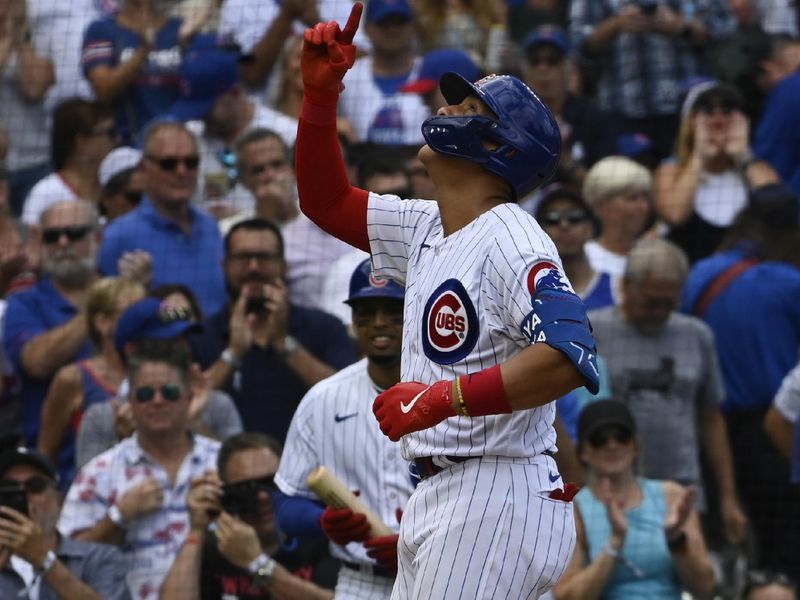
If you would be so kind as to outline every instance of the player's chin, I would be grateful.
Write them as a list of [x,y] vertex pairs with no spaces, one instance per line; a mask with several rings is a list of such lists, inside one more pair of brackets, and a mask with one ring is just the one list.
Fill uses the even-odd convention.
[[383,351],[378,351],[372,348],[366,353],[369,360],[381,366],[389,366],[401,363],[400,362],[400,352],[395,349],[391,349]]

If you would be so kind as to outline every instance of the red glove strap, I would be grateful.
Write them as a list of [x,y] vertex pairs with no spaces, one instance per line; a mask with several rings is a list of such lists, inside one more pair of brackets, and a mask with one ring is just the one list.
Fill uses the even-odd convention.
[[309,86],[305,86],[303,100],[300,113],[300,118],[312,124],[320,126],[335,124],[337,117],[337,106],[339,93],[335,91],[316,88]]
[[502,378],[500,365],[496,365],[474,374],[459,377],[461,395],[470,417],[512,413],[513,410],[508,400]]

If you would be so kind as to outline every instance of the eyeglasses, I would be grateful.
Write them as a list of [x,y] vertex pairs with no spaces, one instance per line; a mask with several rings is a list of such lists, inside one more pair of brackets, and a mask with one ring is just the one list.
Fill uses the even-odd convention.
[[277,170],[286,167],[289,163],[284,159],[274,159],[276,160],[269,161],[265,163],[250,165],[246,167],[247,173],[251,176],[259,175],[268,169],[273,170]]
[[150,401],[155,398],[156,392],[159,391],[163,399],[172,402],[178,401],[182,395],[182,389],[178,386],[174,384],[166,384],[157,389],[152,386],[141,386],[134,391],[134,398],[140,403],[145,403]]
[[49,488],[54,486],[55,482],[51,479],[47,477],[39,475],[34,475],[24,481],[19,481],[11,479],[6,479],[0,480],[0,488],[6,489],[13,488],[23,488],[28,494],[37,495],[42,493]]
[[224,485],[224,492],[229,494],[232,493],[250,496],[255,496],[258,492],[263,491],[271,493],[278,490],[274,482],[274,475],[269,475],[264,477],[242,481]]
[[140,190],[125,190],[122,194],[129,203],[137,205],[141,202],[144,193]]
[[595,448],[600,448],[608,444],[612,438],[620,445],[627,445],[633,438],[633,432],[625,428],[613,426],[615,427],[606,427],[594,432],[589,436],[588,441],[589,445]]
[[75,226],[69,226],[61,228],[47,228],[42,231],[42,239],[45,244],[50,245],[57,243],[65,235],[70,242],[75,242],[84,238],[91,230],[91,226],[81,225],[83,226],[77,225]]
[[252,260],[260,264],[265,264],[277,261],[282,260],[282,256],[276,253],[262,252],[240,252],[229,255],[229,259],[236,262],[244,264],[249,264]]
[[158,165],[160,169],[169,172],[173,172],[178,168],[179,164],[183,164],[186,169],[191,171],[197,169],[199,164],[199,157],[196,155],[181,157],[158,157],[151,155],[146,155],[146,158]]
[[549,211],[544,214],[541,219],[541,223],[546,226],[556,226],[565,221],[570,225],[574,225],[588,221],[588,215],[583,210],[572,210],[563,212],[555,211]]

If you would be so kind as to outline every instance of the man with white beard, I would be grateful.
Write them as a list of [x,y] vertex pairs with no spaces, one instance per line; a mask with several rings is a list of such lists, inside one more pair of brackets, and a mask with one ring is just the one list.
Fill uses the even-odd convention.
[[35,285],[8,298],[2,340],[5,351],[21,378],[22,387],[21,398],[23,408],[22,425],[27,445],[35,445],[39,427],[41,407],[52,377],[59,368],[71,362],[91,355],[92,348],[87,336],[85,304],[88,289],[97,276],[96,267],[96,255],[98,243],[98,222],[96,210],[92,204],[82,201],[67,201],[55,204],[42,214],[40,229],[42,276]]

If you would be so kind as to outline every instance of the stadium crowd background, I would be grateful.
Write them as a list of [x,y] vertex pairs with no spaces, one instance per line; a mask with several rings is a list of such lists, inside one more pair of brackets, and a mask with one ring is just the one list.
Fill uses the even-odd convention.
[[[692,486],[719,598],[737,598],[747,585],[800,578],[800,243],[800,12],[790,0],[369,0],[356,41],[360,57],[343,82],[338,128],[351,179],[359,187],[404,198],[433,198],[436,193],[415,153],[423,142],[419,123],[443,105],[437,78],[452,69],[473,80],[492,73],[516,73],[548,104],[560,123],[563,149],[559,171],[547,186],[520,200],[557,244],[566,274],[590,309],[605,373],[598,398],[578,391],[558,401],[558,458],[565,480],[588,481],[577,426],[582,407],[602,397],[624,402],[636,418],[639,475]],[[284,442],[295,409],[308,388],[358,359],[347,298],[350,275],[365,255],[328,236],[299,213],[292,160],[302,93],[299,56],[302,29],[321,20],[345,21],[353,3],[344,0],[0,0],[0,288],[2,292],[0,427],[3,448],[35,447],[55,463],[61,492],[99,476],[96,461],[82,477],[76,471],[135,432],[136,418],[127,402],[127,359],[137,354],[148,337],[177,340],[193,357],[189,427],[221,442],[245,429]],[[151,568],[127,562],[132,597],[154,598],[187,533],[153,526],[146,534],[167,553],[149,555]],[[59,527],[64,535],[91,526],[92,491],[70,493]],[[298,574],[335,569],[316,555],[294,562]],[[622,563],[605,585],[622,585],[642,571]],[[245,306],[250,285],[263,286],[268,306]],[[248,333],[260,310],[270,312],[270,326]],[[216,446],[207,446],[198,462],[216,466]],[[251,247],[251,240],[266,232],[267,245]]]

